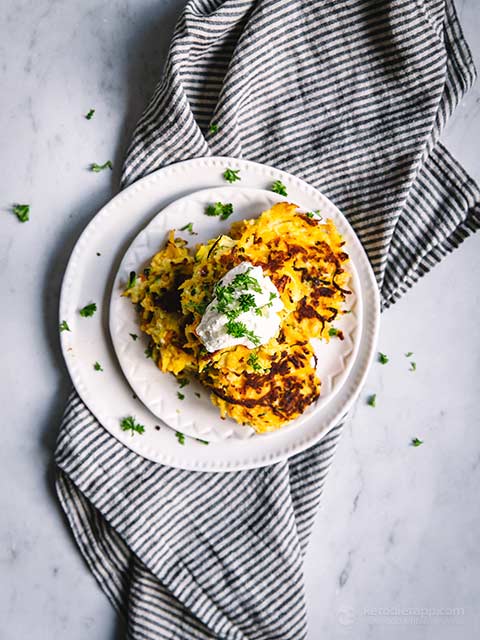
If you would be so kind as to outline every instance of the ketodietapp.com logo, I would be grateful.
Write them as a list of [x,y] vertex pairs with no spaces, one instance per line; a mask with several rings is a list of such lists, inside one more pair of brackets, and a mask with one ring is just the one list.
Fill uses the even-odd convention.
[[406,607],[362,608],[356,609],[350,606],[340,605],[337,611],[337,619],[339,624],[344,627],[350,627],[356,623],[360,625],[362,623],[385,625],[416,625],[420,626],[425,625],[458,625],[463,624],[465,613],[465,609],[461,607],[450,608],[418,607]]

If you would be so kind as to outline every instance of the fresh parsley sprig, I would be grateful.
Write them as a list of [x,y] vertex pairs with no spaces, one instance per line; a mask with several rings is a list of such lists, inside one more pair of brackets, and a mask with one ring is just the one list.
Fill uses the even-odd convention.
[[133,438],[134,433],[143,434],[145,430],[144,426],[136,422],[135,417],[130,416],[123,418],[120,422],[120,426],[123,431],[130,431]]
[[249,275],[251,268],[249,270],[243,273],[237,274],[233,279],[231,283],[232,287],[247,289],[251,289],[258,293],[262,293],[262,289],[257,279]]
[[271,188],[271,192],[272,191],[283,196],[288,196],[287,192],[286,187],[280,180],[277,180],[272,184]]
[[239,173],[240,170],[233,170],[229,168],[227,168],[223,174],[224,179],[230,183],[233,183],[241,180]]
[[241,338],[242,337],[247,337],[254,345],[258,346],[260,343],[260,338],[253,333],[253,331],[249,330],[243,322],[235,320],[229,320],[226,325],[226,329],[227,333],[233,337]]
[[205,210],[205,215],[212,217],[219,216],[221,220],[226,220],[233,212],[233,205],[230,203],[225,203],[217,202],[207,206]]

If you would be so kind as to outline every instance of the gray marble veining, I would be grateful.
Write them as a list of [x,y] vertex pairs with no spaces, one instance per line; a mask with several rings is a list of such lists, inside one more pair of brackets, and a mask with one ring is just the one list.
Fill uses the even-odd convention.
[[[122,637],[121,625],[78,554],[56,504],[52,482],[51,453],[69,384],[58,345],[57,312],[59,285],[71,250],[82,228],[118,188],[120,164],[135,121],[160,76],[174,22],[183,5],[183,0],[96,1],[6,0],[0,15],[0,182],[0,270],[8,301],[2,307],[2,442],[0,456],[0,640],[104,639]],[[477,317],[480,304],[480,237],[473,237],[437,267],[383,317],[379,348],[391,358],[389,364],[373,366],[364,394],[377,393],[377,408],[372,409],[361,399],[339,446],[313,532],[305,569],[311,640],[352,638],[363,640],[469,640],[480,636],[478,484],[480,480],[480,324]],[[480,179],[480,86],[479,82],[459,108],[446,133],[444,141],[476,179]],[[480,7],[477,0],[461,0],[456,5],[475,59],[480,67]],[[31,224],[20,225],[9,211],[13,202],[31,202]],[[87,170],[90,162],[114,162],[114,172],[93,174]],[[413,351],[418,370],[410,372],[407,351]],[[425,441],[419,448],[408,446],[415,435]],[[90,122],[83,117],[91,107],[97,111]]]

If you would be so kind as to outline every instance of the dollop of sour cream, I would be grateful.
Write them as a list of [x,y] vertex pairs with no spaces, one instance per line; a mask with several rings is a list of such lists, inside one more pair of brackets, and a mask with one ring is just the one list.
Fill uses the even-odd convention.
[[207,307],[196,331],[207,351],[211,352],[239,345],[252,349],[267,342],[278,333],[280,322],[279,312],[284,308],[278,290],[268,275],[264,274],[263,269],[248,262],[243,262],[227,272],[214,288],[214,297]]

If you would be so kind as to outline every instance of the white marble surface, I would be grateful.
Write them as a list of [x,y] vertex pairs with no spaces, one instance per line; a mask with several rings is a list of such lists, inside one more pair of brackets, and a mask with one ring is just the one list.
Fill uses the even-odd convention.
[[[118,170],[132,127],[159,75],[175,18],[184,0],[117,0],[112,3],[5,0],[0,17],[0,174],[1,178],[0,263],[4,293],[1,317],[3,345],[1,376],[2,442],[0,453],[0,640],[104,639],[124,637],[120,624],[77,552],[58,509],[52,489],[51,464],[52,449],[68,386],[57,337],[57,304],[61,277],[70,251],[83,226],[117,189]],[[480,524],[477,483],[480,475],[480,327],[479,323],[480,239],[477,235],[450,256],[384,316],[379,347],[392,358],[388,366],[374,365],[365,392],[379,394],[375,410],[361,402],[339,448],[315,525],[306,563],[306,582],[311,640],[361,639],[466,640],[480,637],[480,553],[477,547]],[[449,126],[446,142],[476,178],[480,180],[480,87],[478,83]],[[477,0],[456,2],[478,66],[480,66],[480,7]],[[21,226],[9,211],[12,202],[31,202],[31,222]],[[114,173],[88,173],[88,163],[114,160]],[[410,373],[405,351],[413,351],[418,370]],[[455,616],[434,615],[437,609],[460,609]],[[91,123],[81,117],[91,106],[97,110]],[[414,435],[426,442],[417,449],[408,446]],[[427,609],[426,615],[416,617],[414,609]],[[391,616],[379,616],[379,609],[388,609]]]

